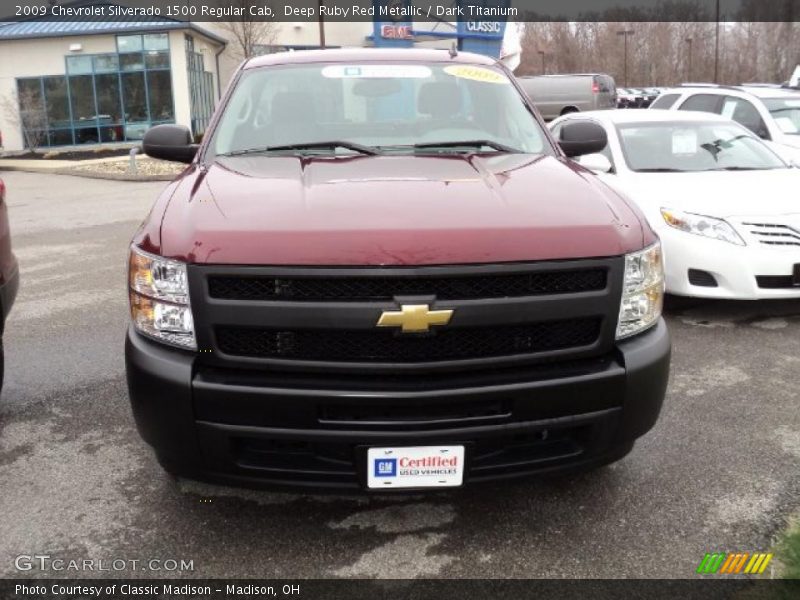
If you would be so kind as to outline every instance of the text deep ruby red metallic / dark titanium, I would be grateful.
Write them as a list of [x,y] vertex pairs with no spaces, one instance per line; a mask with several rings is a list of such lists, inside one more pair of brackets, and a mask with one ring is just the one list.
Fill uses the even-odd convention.
[[[138,429],[167,470],[191,477],[233,484],[365,488],[368,447],[464,445],[466,483],[604,464],[624,456],[657,419],[666,388],[670,346],[664,322],[623,342],[615,339],[626,255],[652,245],[657,239],[637,210],[586,170],[566,159],[545,131],[553,155],[482,153],[317,157],[267,154],[218,158],[210,164],[193,163],[162,193],[132,243],[146,252],[186,262],[198,353],[183,351],[150,340],[131,329],[126,346],[128,385]],[[278,54],[251,59],[242,69],[268,69],[289,64],[392,62],[459,63],[504,69],[485,57],[428,50],[332,50]],[[425,333],[403,333],[375,326],[383,311],[397,311],[404,304],[454,311],[452,320]],[[575,276],[601,270],[591,286],[566,286]],[[448,286],[447,300],[437,298],[437,283],[450,278],[469,283]],[[388,298],[363,295],[397,289],[414,293]],[[303,281],[331,281],[331,298],[324,298],[326,285],[302,285]],[[517,295],[496,294],[512,282]],[[436,356],[426,358],[425,347],[436,348]],[[379,286],[357,284],[374,278]],[[310,289],[307,298],[291,294]]]

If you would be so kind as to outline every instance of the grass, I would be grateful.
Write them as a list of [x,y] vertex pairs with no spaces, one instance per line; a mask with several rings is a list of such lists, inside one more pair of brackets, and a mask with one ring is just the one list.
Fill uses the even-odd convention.
[[783,566],[782,573],[783,578],[788,579],[800,579],[800,518],[797,518],[779,541],[776,554]]

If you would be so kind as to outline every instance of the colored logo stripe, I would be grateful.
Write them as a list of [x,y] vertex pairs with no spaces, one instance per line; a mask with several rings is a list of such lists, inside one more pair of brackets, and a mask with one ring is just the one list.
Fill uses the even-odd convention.
[[745,569],[744,573],[757,574],[762,574],[766,569],[774,554],[754,554],[752,558]]
[[703,559],[697,569],[696,573],[707,574],[716,573],[722,564],[726,556],[725,553],[716,553],[712,554],[706,553]]
[[773,553],[756,553],[752,554],[744,552],[745,553],[706,553],[696,571],[699,574],[763,574],[773,557]]

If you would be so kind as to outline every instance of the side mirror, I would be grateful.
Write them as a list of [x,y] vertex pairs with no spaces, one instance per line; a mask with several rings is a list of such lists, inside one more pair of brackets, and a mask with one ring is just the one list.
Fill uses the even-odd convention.
[[609,173],[613,171],[613,167],[610,161],[605,155],[597,153],[581,156],[578,161],[582,166],[596,173]]
[[171,124],[161,124],[148,129],[143,137],[142,146],[143,152],[153,158],[185,163],[191,163],[196,155],[199,145],[193,144],[190,130],[183,126]]
[[589,121],[572,121],[563,124],[560,133],[559,145],[568,157],[574,157],[598,153],[602,151],[606,146],[608,142],[607,134],[604,128],[599,124]]

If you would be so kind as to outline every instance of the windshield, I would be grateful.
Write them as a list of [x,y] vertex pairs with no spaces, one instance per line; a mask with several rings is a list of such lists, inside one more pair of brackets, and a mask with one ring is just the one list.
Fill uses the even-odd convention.
[[772,98],[764,99],[763,102],[773,117],[778,126],[783,133],[793,135],[800,135],[800,95],[783,98]]
[[434,63],[372,64],[323,64],[262,68],[243,73],[214,133],[208,151],[208,157],[230,153],[267,152],[330,154],[379,153],[427,153],[492,152],[554,153],[540,125],[526,107],[516,89],[502,71],[482,66]]
[[631,170],[641,172],[689,172],[723,170],[754,170],[788,168],[782,161],[748,130],[734,123],[708,122],[684,122],[633,123],[618,126],[620,142],[627,165]]

